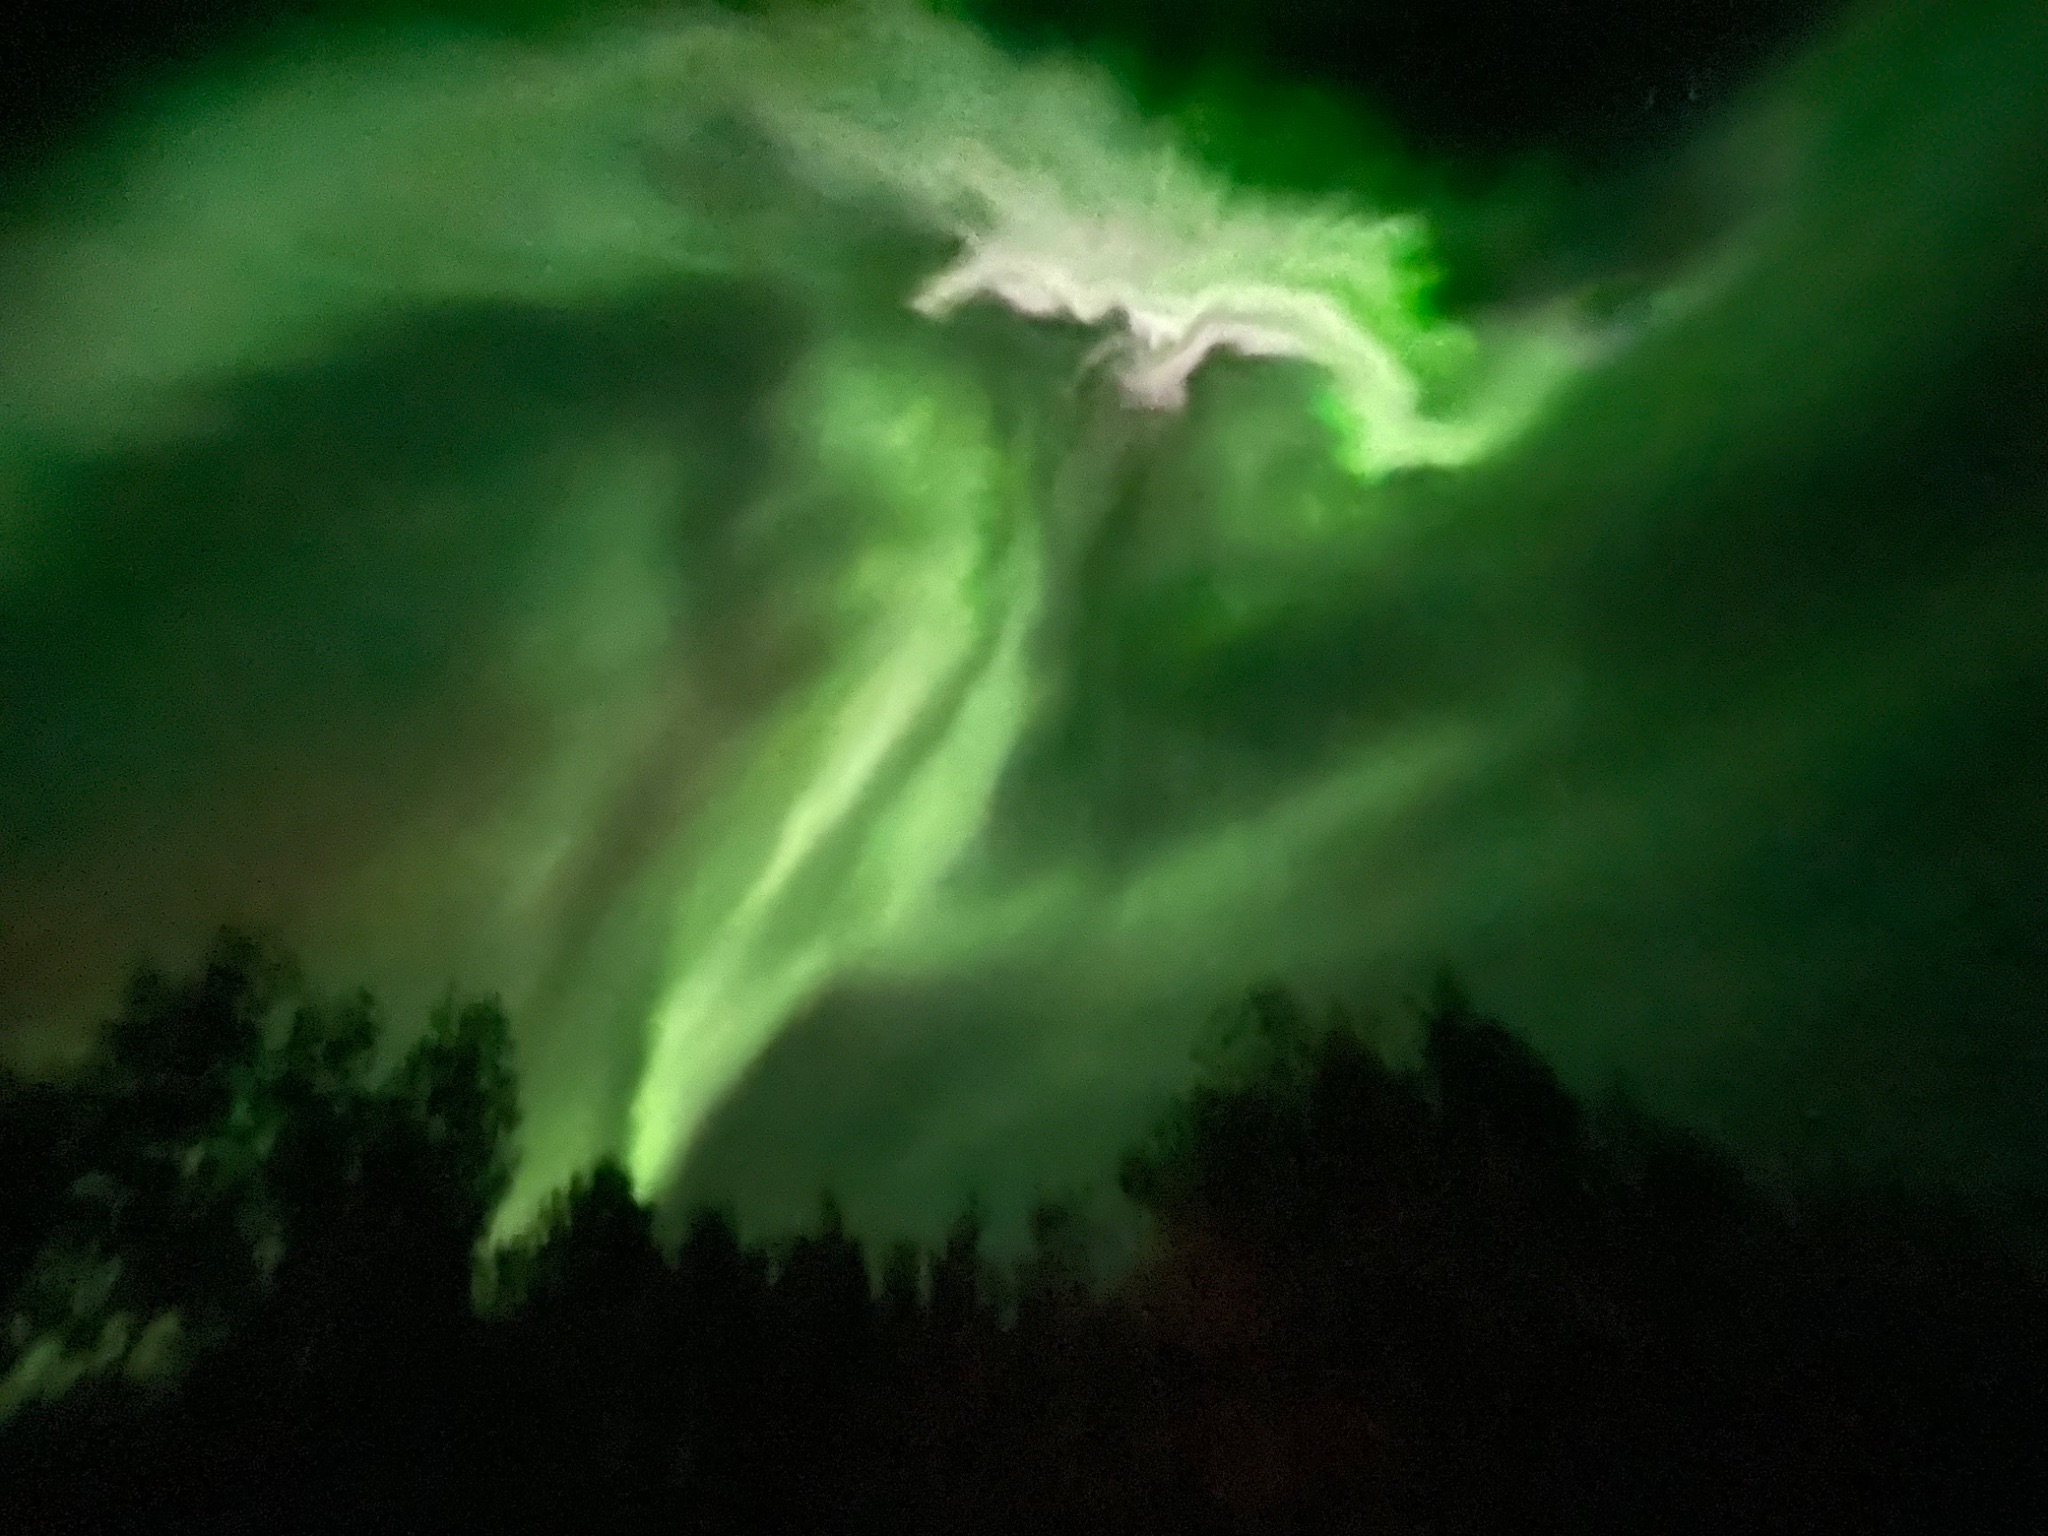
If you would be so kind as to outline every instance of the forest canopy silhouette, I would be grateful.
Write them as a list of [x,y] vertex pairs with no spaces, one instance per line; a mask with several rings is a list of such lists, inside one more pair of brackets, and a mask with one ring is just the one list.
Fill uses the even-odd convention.
[[724,1211],[696,1210],[671,1243],[610,1160],[560,1190],[529,1233],[492,1249],[482,1241],[517,1152],[517,1083],[506,1017],[492,1001],[448,998],[398,1053],[371,998],[314,999],[288,960],[259,940],[226,933],[191,973],[140,972],[75,1080],[4,1083],[9,1368],[0,1445],[14,1529],[205,1529],[999,1531],[1919,1530],[1968,1505],[1973,1530],[2024,1530],[2038,1511],[2040,1434],[2048,1425],[2048,1292],[2014,1237],[1935,1200],[1842,1185],[1766,1190],[1709,1141],[1613,1099],[1589,1110],[1530,1048],[1447,981],[1417,1012],[1419,1061],[1396,1068],[1341,1009],[1319,1019],[1285,989],[1261,987],[1220,1018],[1197,1081],[1115,1171],[1146,1232],[1132,1260],[1105,1271],[1079,1206],[1042,1203],[1025,1253],[999,1263],[970,1204],[933,1252],[902,1242],[872,1252],[827,1196],[810,1231],[745,1242]]

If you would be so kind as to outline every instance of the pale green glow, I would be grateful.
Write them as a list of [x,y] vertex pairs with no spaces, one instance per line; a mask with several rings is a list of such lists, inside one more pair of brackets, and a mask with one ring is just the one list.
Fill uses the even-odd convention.
[[[813,436],[823,481],[860,487],[877,529],[843,577],[839,658],[741,761],[786,788],[777,796],[738,791],[738,825],[693,875],[650,1026],[649,1058],[633,1108],[629,1166],[645,1190],[665,1182],[704,1117],[792,1011],[837,975],[941,947],[971,903],[946,877],[979,834],[999,778],[1032,715],[1032,635],[1047,575],[1040,543],[1060,508],[1055,482],[1028,447],[996,436],[973,378],[841,354],[815,366],[795,397],[793,431]],[[1140,409],[1179,406],[1188,376],[1212,350],[1304,358],[1328,369],[1342,463],[1365,478],[1406,466],[1467,463],[1522,428],[1575,359],[1561,326],[1519,343],[1497,370],[1472,333],[1423,312],[1415,263],[1424,235],[1415,220],[1240,196],[1188,161],[1168,138],[1132,117],[1104,78],[1061,66],[1018,67],[965,33],[904,13],[879,10],[802,25],[749,61],[762,85],[752,103],[815,176],[879,194],[961,239],[961,255],[911,296],[917,312],[939,322],[979,295],[1034,317],[1063,317],[1107,328],[1096,353]],[[1426,385],[1449,381],[1473,395],[1463,416],[1434,420],[1422,407]],[[721,39],[744,54],[758,34]]]
[[737,787],[732,830],[696,873],[672,944],[668,976],[651,1018],[649,1056],[633,1111],[629,1166],[646,1189],[666,1179],[692,1131],[781,1021],[827,978],[897,940],[982,824],[997,778],[1030,711],[1029,640],[1042,586],[1030,470],[994,432],[977,390],[963,377],[948,391],[926,376],[828,352],[793,393],[794,431],[814,438],[821,478],[875,510],[880,526],[839,592],[844,657],[790,704],[744,767],[788,788],[768,797]]
[[[580,1036],[630,1012],[645,1034],[623,1147],[643,1191],[666,1182],[713,1108],[795,1011],[841,976],[941,962],[970,933],[1021,931],[1068,898],[966,886],[959,877],[1046,686],[1040,628],[1115,477],[1213,353],[1292,359],[1323,371],[1322,417],[1286,429],[1332,473],[1303,495],[1228,498],[1258,540],[1307,552],[1370,528],[1371,482],[1398,470],[1472,463],[1513,438],[1588,357],[1574,324],[1556,315],[1479,327],[1437,317],[1423,290],[1425,230],[1413,216],[1232,188],[1137,114],[1106,75],[1065,62],[1017,63],[960,26],[906,9],[861,8],[765,21],[705,18],[621,30],[546,49],[439,39],[302,60],[190,93],[103,154],[122,196],[34,231],[0,271],[0,521],[9,573],[35,558],[6,489],[35,454],[206,439],[209,388],[346,355],[364,329],[463,304],[557,312],[734,279],[775,297],[806,340],[771,393],[773,482],[745,526],[783,518],[845,552],[777,597],[821,652],[736,707],[705,703],[723,660],[714,642],[683,648],[681,597],[641,568],[662,560],[668,520],[704,513],[691,469],[733,450],[642,425],[581,445],[574,472],[507,491],[504,517],[533,524],[531,577],[506,610],[502,683],[552,727],[460,846],[481,940],[466,953],[532,1030],[528,1148],[508,1222],[618,1137]],[[541,959],[588,885],[578,854],[595,839],[625,837],[616,808],[665,771],[693,794],[627,828],[651,849],[569,962]],[[1177,888],[1244,875],[1246,830],[1072,897],[1110,922],[1169,927]],[[1065,379],[1012,372],[962,309],[1003,305],[1012,338],[1037,320],[1089,326]],[[349,891],[366,944],[446,834],[367,851]],[[1331,805],[1406,796],[1410,768],[1377,758],[1333,771]],[[875,250],[905,262],[894,294],[874,299]],[[652,998],[628,999],[610,977],[649,972]],[[426,908],[419,924],[454,946],[442,912]],[[401,515],[438,516],[428,493]]]

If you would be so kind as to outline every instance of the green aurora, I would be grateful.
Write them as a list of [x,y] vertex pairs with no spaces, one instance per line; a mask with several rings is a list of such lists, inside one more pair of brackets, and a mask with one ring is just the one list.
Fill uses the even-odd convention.
[[[2040,1175],[2048,568],[2042,259],[2048,252],[2048,21],[2021,4],[1897,4],[1854,15],[1729,101],[1686,142],[1575,202],[1533,172],[1455,194],[1417,162],[1265,175],[1287,132],[1214,113],[1148,111],[1096,63],[1003,50],[965,21],[887,7],[658,15],[523,39],[432,27],[301,37],[158,88],[15,198],[0,270],[0,1030],[22,1061],[61,1064],[138,950],[185,952],[222,919],[274,926],[333,978],[366,978],[403,1013],[451,982],[502,990],[520,1025],[529,1127],[507,1224],[599,1154],[621,1152],[642,1192],[731,1195],[753,1222],[794,1221],[829,1181],[858,1223],[928,1228],[972,1186],[1000,1207],[1092,1175],[1176,1082],[1206,1005],[1269,973],[1324,993],[1391,999],[1447,958],[1587,1086],[1615,1075],[1765,1155],[1847,1155],[1988,1182]],[[1572,221],[1532,279],[1510,230]],[[1446,246],[1489,279],[1456,304],[1436,265]]]

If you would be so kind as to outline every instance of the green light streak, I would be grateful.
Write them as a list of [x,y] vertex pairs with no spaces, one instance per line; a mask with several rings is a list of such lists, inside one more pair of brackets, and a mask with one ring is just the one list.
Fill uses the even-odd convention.
[[[1190,375],[1213,350],[1304,359],[1324,367],[1338,462],[1364,480],[1404,468],[1469,463],[1511,438],[1578,361],[1560,325],[1523,339],[1499,369],[1476,335],[1429,312],[1425,232],[1415,219],[1371,215],[1327,200],[1262,200],[1238,194],[1133,113],[1104,77],[1059,64],[1019,67],[969,33],[905,12],[878,9],[798,24],[746,61],[750,104],[815,180],[882,198],[957,238],[961,254],[911,298],[919,314],[941,321],[974,298],[993,299],[1031,318],[1070,319],[1107,331],[1091,358],[1113,369],[1135,406],[1177,408]],[[733,830],[702,862],[682,900],[632,1116],[629,1163],[643,1190],[666,1182],[705,1117],[791,1013],[836,977],[931,945],[934,914],[964,899],[946,878],[979,835],[1000,777],[1033,715],[1033,634],[1048,578],[1042,546],[1056,496],[1028,446],[1002,440],[973,377],[834,351],[816,362],[793,397],[791,432],[812,442],[822,482],[860,488],[875,534],[842,577],[837,658],[742,758],[747,776],[767,771],[778,792],[743,786],[708,818]],[[1426,413],[1426,390],[1461,384],[1473,403],[1456,417]],[[721,40],[743,54],[762,40],[747,33]]]
[[980,394],[965,377],[945,391],[931,377],[828,351],[794,393],[796,429],[813,437],[821,478],[876,510],[881,526],[839,591],[842,658],[786,709],[745,761],[748,775],[766,771],[780,791],[765,796],[742,784],[717,819],[733,828],[697,871],[681,903],[665,985],[652,1013],[648,1061],[633,1108],[629,1166],[644,1189],[666,1180],[697,1125],[788,1015],[832,976],[900,938],[983,823],[999,775],[1030,712],[1028,645],[1042,585],[1028,472],[995,432]]
[[[1590,355],[1567,317],[1463,325],[1435,313],[1424,224],[1348,198],[1248,192],[1135,107],[1107,74],[1069,62],[1018,63],[954,21],[882,6],[752,21],[703,16],[539,46],[432,37],[274,64],[170,98],[98,154],[122,196],[35,231],[0,268],[0,497],[37,455],[121,451],[206,437],[208,391],[346,356],[368,327],[467,304],[556,313],[721,280],[752,284],[804,319],[810,346],[772,393],[775,463],[761,516],[839,521],[828,573],[779,596],[824,634],[823,658],[673,766],[713,784],[681,827],[654,824],[638,902],[652,906],[656,973],[624,1143],[643,1192],[669,1180],[708,1115],[796,1010],[844,975],[952,953],[963,933],[1017,930],[1066,898],[961,889],[958,876],[1046,689],[1040,627],[1113,480],[1214,353],[1292,360],[1323,377],[1314,415],[1287,430],[1332,471],[1309,497],[1230,496],[1225,538],[1311,550],[1370,531],[1371,482],[1401,471],[1469,465],[1514,439]],[[642,425],[592,447],[546,509],[507,506],[555,529],[533,540],[543,598],[507,622],[511,674],[570,729],[511,798],[500,920],[547,948],[551,888],[625,795],[634,703],[651,714],[720,657],[664,650],[678,600],[658,582],[615,574],[661,547],[662,521],[693,496],[688,465],[728,451]],[[598,1114],[541,1075],[532,1082],[529,1153],[507,1221],[597,1152]],[[1075,897],[1118,912],[1156,909],[1167,886],[1212,884],[1242,862],[1218,850],[1209,863],[1165,865],[1121,895]],[[991,356],[1041,322],[1088,329],[1064,380]],[[34,528],[0,499],[9,580],[34,565]],[[904,262],[902,282],[876,307],[876,248]]]

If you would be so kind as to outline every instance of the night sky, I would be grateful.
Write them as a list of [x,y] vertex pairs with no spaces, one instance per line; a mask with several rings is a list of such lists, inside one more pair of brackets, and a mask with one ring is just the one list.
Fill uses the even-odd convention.
[[829,1184],[858,1228],[931,1230],[971,1192],[998,1216],[1094,1182],[1179,1084],[1211,1010],[1267,977],[1383,1014],[1398,1050],[1405,1004],[1447,963],[1590,1095],[1616,1083],[1781,1169],[1846,1160],[1987,1191],[2048,1176],[2048,386],[2048,16],[2037,3],[1427,5],[1059,9],[1025,0],[978,7],[251,12],[45,10],[14,38],[0,229],[0,1042],[18,1065],[62,1071],[141,954],[182,962],[224,921],[274,930],[327,986],[370,985],[404,1031],[448,985],[501,991],[517,1020],[529,1118],[511,1221],[576,1168],[616,1151],[647,1195],[731,1198],[753,1226],[800,1223]]

